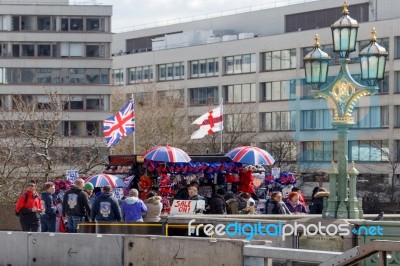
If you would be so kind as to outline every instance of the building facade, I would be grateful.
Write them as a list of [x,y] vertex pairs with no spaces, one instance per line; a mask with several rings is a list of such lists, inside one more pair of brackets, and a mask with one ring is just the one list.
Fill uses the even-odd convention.
[[[331,162],[337,160],[337,131],[332,125],[332,111],[325,100],[314,99],[311,88],[304,83],[304,70],[303,57],[311,48],[315,34],[319,33],[321,48],[332,56],[329,74],[331,81],[339,71],[339,64],[332,52],[332,39],[330,25],[341,16],[343,0],[319,0],[253,11],[165,26],[118,33],[114,36],[112,52],[113,56],[113,85],[123,88],[126,94],[133,93],[138,100],[149,94],[159,93],[173,97],[183,97],[184,105],[189,108],[189,117],[204,114],[211,104],[217,104],[219,97],[223,97],[225,105],[246,104],[255,104],[254,118],[250,127],[259,133],[253,141],[257,146],[269,149],[272,139],[288,133],[296,142],[295,148],[296,160],[312,172],[319,173],[331,168]],[[362,98],[354,112],[356,124],[349,133],[349,160],[355,162],[360,174],[359,181],[369,181],[373,179],[386,180],[393,176],[395,181],[400,173],[392,167],[400,158],[400,28],[400,7],[395,0],[352,0],[349,7],[350,15],[360,23],[357,39],[357,51],[352,53],[351,72],[356,80],[360,80],[358,52],[368,44],[372,27],[376,27],[378,42],[389,51],[385,79],[379,84],[380,90],[376,95]],[[155,88],[156,92],[151,91],[148,87]]]
[[[15,110],[15,98],[19,97],[28,102],[37,104],[37,109],[41,112],[48,107],[51,100],[46,94],[55,93],[57,97],[56,101],[62,106],[63,120],[60,125],[59,133],[64,142],[68,142],[68,138],[74,138],[82,145],[92,145],[94,141],[102,140],[102,121],[111,115],[110,108],[110,100],[112,92],[110,78],[112,66],[111,49],[112,36],[111,31],[112,6],[69,4],[69,0],[57,0],[21,1],[0,1],[0,106],[4,112]],[[105,141],[103,141],[103,153],[106,154]],[[64,145],[62,142],[55,145]]]

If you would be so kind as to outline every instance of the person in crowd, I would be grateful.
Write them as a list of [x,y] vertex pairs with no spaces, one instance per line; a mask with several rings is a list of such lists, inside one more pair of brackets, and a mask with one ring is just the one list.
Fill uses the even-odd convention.
[[198,194],[198,187],[194,185],[190,185],[188,189],[189,196],[189,200],[204,200],[205,202],[205,198],[202,196]]
[[324,188],[318,188],[318,190],[315,194],[312,201],[312,205],[310,207],[310,214],[322,214],[323,207],[323,199],[329,197],[329,192]]
[[129,196],[122,202],[122,206],[121,206],[123,217],[124,217],[124,221],[129,222],[143,222],[143,215],[145,215],[146,214],[148,210],[146,206],[142,200],[138,198],[139,193],[137,189],[131,189],[129,192]]
[[225,189],[222,188],[218,188],[216,192],[211,198],[209,202],[209,214],[225,214],[227,213],[226,208],[225,193]]
[[55,187],[54,183],[50,182],[46,182],[44,187],[45,191],[41,193],[41,197],[43,205],[44,211],[41,218],[41,232],[55,232],[56,230],[56,219],[57,213],[56,202],[54,196],[53,196],[55,192]]
[[296,192],[290,192],[288,196],[288,200],[286,201],[286,205],[289,210],[292,214],[306,214],[307,212],[307,211],[304,205],[300,203],[299,198],[299,194]]
[[145,223],[146,222],[158,222],[162,219],[160,217],[163,206],[162,202],[161,201],[162,198],[152,191],[147,194],[146,200],[144,202],[147,208],[147,213],[144,218]]
[[16,213],[19,217],[21,226],[23,231],[30,232],[38,232],[40,225],[40,215],[43,210],[42,202],[40,197],[37,191],[37,185],[35,181],[31,180],[28,185],[26,191],[18,198],[16,206]]
[[280,192],[273,192],[271,195],[271,200],[266,208],[266,213],[269,214],[290,214],[290,212],[283,201],[282,200],[282,193]]
[[88,182],[86,184],[85,182],[84,188],[84,192],[86,192],[88,194],[90,206],[93,206],[93,204],[96,199],[96,197],[94,193],[94,187],[92,183]]
[[316,186],[318,187],[314,187],[313,189],[311,199],[311,203],[314,199],[315,195],[318,191],[320,187]]
[[65,192],[62,204],[63,213],[63,217],[68,219],[68,229],[70,233],[77,233],[77,227],[78,223],[83,222],[85,215],[89,214],[91,210],[88,194],[83,191],[83,189],[85,182],[81,177],[75,180],[73,187],[72,185],[69,190]]
[[94,202],[91,211],[91,220],[94,221],[101,222],[108,221],[106,222],[118,221],[122,220],[120,207],[119,206],[118,201],[114,196],[111,191],[111,186],[107,185],[103,187],[102,192],[97,198]]
[[251,196],[250,194],[246,192],[243,192],[236,196],[236,198],[238,202],[238,213],[241,214],[247,214],[250,212],[250,208]]
[[296,187],[293,187],[292,190],[292,192],[297,192],[299,196],[299,202],[307,208],[305,200],[300,188]]
[[196,180],[192,180],[189,185],[190,186],[184,186],[184,183],[180,182],[181,186],[177,193],[176,194],[174,198],[174,199],[185,200],[189,200],[190,196],[188,191],[189,187],[194,186],[198,189],[199,185],[199,182]]
[[225,198],[226,202],[227,214],[238,214],[239,212],[238,207],[239,203],[233,192],[229,191],[231,192],[228,192]]

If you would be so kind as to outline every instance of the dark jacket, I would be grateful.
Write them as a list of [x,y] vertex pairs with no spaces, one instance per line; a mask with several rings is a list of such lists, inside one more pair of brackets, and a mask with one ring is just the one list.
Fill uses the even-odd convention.
[[209,213],[212,214],[226,214],[226,203],[224,197],[218,194],[215,194],[209,201],[210,209]]
[[266,210],[266,214],[291,214],[284,202],[276,202],[275,200],[271,199],[268,204]]
[[88,194],[81,189],[80,189],[76,187],[72,187],[67,191],[65,192],[62,205],[63,213],[64,215],[71,216],[80,216],[84,217],[86,213],[90,213],[91,208],[89,203]]
[[55,199],[54,198],[50,193],[46,192],[42,192],[41,194],[41,198],[43,203],[44,212],[42,215],[42,219],[55,219],[56,217],[57,212]]
[[113,193],[107,193],[103,192],[103,193],[99,195],[93,204],[91,212],[91,220],[94,221],[121,221],[121,212],[117,199],[111,194]]
[[321,192],[317,192],[314,196],[314,199],[312,200],[312,204],[310,207],[310,214],[322,214],[323,207],[323,198],[325,197],[329,197],[329,192],[319,191]]
[[175,196],[174,199],[185,200],[189,200],[190,197],[188,192],[188,188],[184,187],[186,188],[183,188],[179,190],[178,191]]

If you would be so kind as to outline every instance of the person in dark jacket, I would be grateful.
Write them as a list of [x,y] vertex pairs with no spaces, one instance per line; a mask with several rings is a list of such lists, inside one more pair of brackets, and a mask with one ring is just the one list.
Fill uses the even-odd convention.
[[45,192],[41,192],[41,198],[43,202],[44,213],[42,214],[41,219],[41,232],[55,232],[56,230],[56,217],[57,213],[56,202],[54,196],[53,196],[55,192],[55,187],[54,183],[50,182],[49,182],[45,184]]
[[90,212],[91,208],[89,202],[88,194],[83,191],[84,183],[84,179],[78,178],[73,185],[69,190],[65,192],[62,204],[63,217],[67,217],[68,221],[68,229],[70,233],[77,233],[77,227],[78,223],[83,222],[86,214]]
[[27,189],[18,199],[15,211],[18,213],[20,219],[20,223],[23,231],[32,232],[38,232],[40,224],[40,214],[43,210],[42,202],[40,197],[36,190],[37,188],[36,182],[33,180],[31,180],[28,185]]
[[93,204],[91,212],[91,220],[100,222],[103,221],[121,221],[122,217],[121,216],[121,211],[119,206],[118,201],[113,195],[111,191],[111,186],[107,185],[103,187],[102,192],[97,198]]
[[210,210],[209,209],[209,214],[225,214],[227,213],[226,208],[225,195],[225,191],[223,188],[219,188],[216,192],[212,197],[209,202]]
[[323,203],[323,199],[329,197],[329,192],[324,188],[320,188],[319,187],[318,192],[316,192],[312,201],[312,205],[310,207],[310,214],[322,214],[323,207],[324,207]]
[[282,200],[282,196],[281,192],[273,192],[271,195],[271,199],[267,207],[266,212],[268,214],[291,214],[284,202]]

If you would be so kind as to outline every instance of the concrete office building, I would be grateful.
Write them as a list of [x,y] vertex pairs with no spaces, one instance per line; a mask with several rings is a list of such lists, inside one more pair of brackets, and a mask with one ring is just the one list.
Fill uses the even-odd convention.
[[[332,52],[332,39],[330,25],[342,15],[343,0],[306,1],[276,1],[276,3],[290,2],[295,4],[258,9],[222,16],[189,21],[171,25],[140,29],[117,33],[113,40],[113,84],[122,86],[127,94],[134,93],[136,98],[140,99],[150,93],[143,84],[155,86],[158,94],[184,98],[184,104],[189,107],[191,116],[201,115],[208,110],[210,102],[217,103],[219,97],[223,97],[226,105],[241,103],[254,103],[256,107],[252,128],[261,132],[254,141],[258,147],[268,148],[268,139],[287,132],[295,139],[299,162],[309,165],[312,172],[326,171],[331,168],[331,160],[337,160],[337,131],[331,126],[332,116],[326,100],[314,99],[310,87],[304,84],[303,57],[314,44],[314,34],[319,33],[321,49],[333,56],[328,73],[332,80],[339,71],[339,65]],[[353,59],[350,69],[356,80],[360,79],[358,52],[369,43],[371,29],[376,26],[378,42],[389,51],[385,79],[379,84],[380,88],[378,95],[363,97],[354,112],[356,124],[349,133],[349,160],[355,162],[360,174],[359,180],[386,179],[392,175],[387,152],[397,162],[400,158],[400,59],[400,6],[396,0],[350,0],[349,15],[360,23],[357,39],[357,52],[352,53]],[[397,178],[400,172],[395,172]]]
[[[70,5],[68,0],[28,0],[10,1],[0,0],[0,7],[0,106],[6,110],[13,110],[13,98],[21,95],[24,100],[31,102],[36,102],[39,109],[45,108],[50,99],[43,95],[47,92],[56,92],[58,99],[63,106],[64,120],[61,125],[60,134],[66,137],[76,138],[85,145],[93,142],[96,136],[102,137],[102,120],[111,115],[110,108],[110,98],[112,91],[112,87],[110,83],[110,73],[112,68],[111,47],[112,38],[111,29],[112,7],[83,4]],[[104,153],[106,151],[104,141]]]

